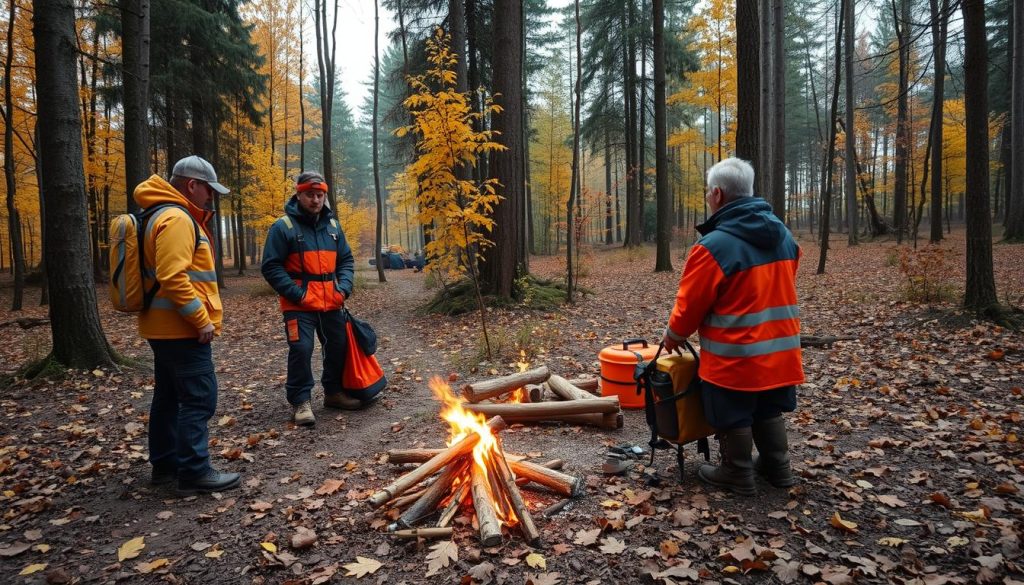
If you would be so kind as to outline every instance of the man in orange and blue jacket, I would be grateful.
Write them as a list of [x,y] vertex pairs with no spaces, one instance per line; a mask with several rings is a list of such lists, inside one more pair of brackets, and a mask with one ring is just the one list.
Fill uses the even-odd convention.
[[328,187],[324,178],[317,172],[303,172],[298,176],[295,193],[285,206],[285,214],[272,225],[266,240],[261,268],[264,278],[279,295],[289,349],[286,397],[293,409],[293,420],[297,425],[310,426],[316,424],[310,401],[314,384],[311,362],[314,345],[314,333],[319,339],[323,349],[323,368],[321,380],[325,393],[324,406],[349,410],[358,409],[364,405],[359,399],[346,395],[342,389],[342,377],[348,345],[344,304],[351,295],[353,287],[354,259],[345,235],[331,209],[325,203]]
[[177,478],[179,491],[186,494],[216,492],[237,487],[241,481],[238,473],[221,473],[211,467],[208,449],[208,421],[216,411],[218,386],[212,359],[211,342],[221,332],[222,310],[209,234],[203,229],[213,213],[209,206],[214,190],[226,195],[229,190],[219,183],[213,165],[198,156],[189,156],[175,163],[169,183],[156,174],[139,184],[132,195],[142,209],[157,208],[144,224],[144,282],[146,291],[156,286],[156,293],[149,307],[138,315],[139,334],[148,341],[154,353],[155,384],[149,423],[149,449],[153,485],[171,484]]
[[[708,170],[706,199],[713,216],[697,228],[703,237],[692,247],[686,261],[675,302],[663,340],[666,350],[672,351],[695,331],[699,333],[701,352],[700,369],[705,413],[709,423],[719,432],[722,465],[702,465],[697,473],[704,482],[744,495],[755,494],[754,469],[776,487],[790,487],[797,481],[790,467],[787,434],[782,414],[796,409],[796,386],[804,381],[800,343],[800,323],[795,282],[800,250],[788,229],[773,213],[769,203],[753,195],[754,169],[746,162],[732,157],[718,163]],[[755,465],[751,455],[754,443],[760,455]]]

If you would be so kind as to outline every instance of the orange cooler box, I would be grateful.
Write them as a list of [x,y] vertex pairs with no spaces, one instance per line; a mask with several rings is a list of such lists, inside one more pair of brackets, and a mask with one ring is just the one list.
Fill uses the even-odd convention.
[[658,349],[657,345],[650,346],[646,340],[640,338],[626,339],[622,343],[607,347],[600,351],[599,356],[601,370],[600,381],[601,396],[618,396],[622,408],[642,408],[645,404],[644,394],[637,395],[634,374],[638,361],[637,354],[641,356],[642,361],[650,361],[656,354]]

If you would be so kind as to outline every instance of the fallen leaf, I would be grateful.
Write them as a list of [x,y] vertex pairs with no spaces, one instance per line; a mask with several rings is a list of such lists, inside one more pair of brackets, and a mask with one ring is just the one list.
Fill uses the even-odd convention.
[[51,547],[47,544],[38,544],[32,547],[35,551],[42,553],[45,553],[49,551]]
[[342,565],[348,571],[345,576],[352,576],[357,578],[361,578],[366,575],[375,573],[382,565],[379,561],[371,558],[357,556],[355,562]]
[[836,511],[830,520],[830,524],[834,527],[841,530],[853,533],[857,533],[857,524],[853,522],[844,520],[841,517],[838,511]]
[[470,568],[468,574],[472,579],[475,582],[482,585],[490,582],[495,568],[495,565],[489,562],[484,562]]
[[663,557],[668,558],[674,557],[679,553],[680,549],[677,543],[673,540],[664,540],[659,544],[659,549]]
[[25,531],[23,535],[25,539],[29,541],[34,541],[39,540],[43,537],[41,531],[37,529],[32,529],[34,530],[29,530]]
[[574,541],[575,544],[583,546],[588,546],[596,543],[598,538],[602,532],[600,528],[596,528],[592,530],[585,530],[577,532]]
[[263,549],[271,553],[277,553],[278,548],[277,548],[276,544],[269,542],[261,542],[260,545]]
[[912,519],[902,518],[894,521],[895,524],[908,527],[921,526],[921,522]]
[[907,504],[899,498],[895,496],[889,495],[879,495],[877,497],[878,501],[887,506],[895,508],[900,507],[905,507]]
[[23,543],[17,542],[5,548],[0,548],[0,557],[12,557],[20,554],[29,549],[32,545],[29,543]]
[[120,562],[137,557],[145,547],[144,541],[144,537],[137,537],[127,541],[120,546],[117,551],[118,561]]
[[136,565],[136,569],[139,573],[148,574],[155,570],[168,565],[169,563],[168,559],[164,558],[160,558],[149,562],[141,563]]
[[626,550],[626,546],[624,542],[612,537],[608,537],[601,540],[601,545],[598,550],[605,554],[620,554]]
[[526,585],[558,585],[561,581],[561,573],[553,572],[551,573],[543,573],[529,576],[526,581]]
[[23,568],[19,574],[19,576],[29,575],[35,573],[44,569],[47,567],[47,563],[40,563],[38,564],[32,564],[27,566]]
[[165,520],[169,519],[173,516],[173,512],[168,510],[166,511],[162,511],[156,514],[156,517],[160,520]]
[[455,542],[449,540],[438,543],[430,547],[432,551],[427,554],[428,566],[428,570],[425,576],[429,577],[434,575],[443,568],[448,567],[450,563],[458,560],[458,548]]
[[194,542],[190,547],[193,551],[200,552],[206,550],[212,546],[210,543],[202,542]]
[[541,555],[537,553],[532,553],[526,556],[526,561],[527,565],[533,568],[537,569],[546,570],[546,563],[545,558]]
[[895,547],[900,546],[908,541],[904,539],[895,537],[882,537],[877,540],[877,544],[884,546]]
[[261,501],[257,501],[250,505],[250,510],[261,512],[271,509],[273,505],[269,503]]
[[318,495],[332,495],[345,485],[345,480],[329,479],[314,492]]
[[318,537],[314,531],[304,527],[298,527],[295,534],[291,537],[291,548],[300,550],[311,547],[316,543]]

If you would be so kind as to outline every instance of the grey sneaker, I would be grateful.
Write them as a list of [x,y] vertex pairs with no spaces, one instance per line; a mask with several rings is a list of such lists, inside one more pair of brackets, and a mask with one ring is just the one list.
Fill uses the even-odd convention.
[[296,425],[305,426],[312,426],[315,424],[316,420],[311,407],[311,402],[307,400],[294,408],[294,414],[293,419]]

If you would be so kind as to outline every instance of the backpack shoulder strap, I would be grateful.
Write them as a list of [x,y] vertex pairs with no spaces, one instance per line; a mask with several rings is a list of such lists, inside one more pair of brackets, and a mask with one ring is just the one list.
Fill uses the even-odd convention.
[[155,205],[146,209],[139,213],[140,227],[140,234],[145,231],[145,225],[157,211],[168,208],[176,208],[181,210],[190,220],[193,225],[195,239],[194,244],[194,251],[198,249],[201,241],[202,231],[198,223],[192,216],[184,206],[174,203],[167,202]]
[[331,226],[332,226],[337,229],[340,229],[337,221],[335,218],[331,218],[330,221]]

